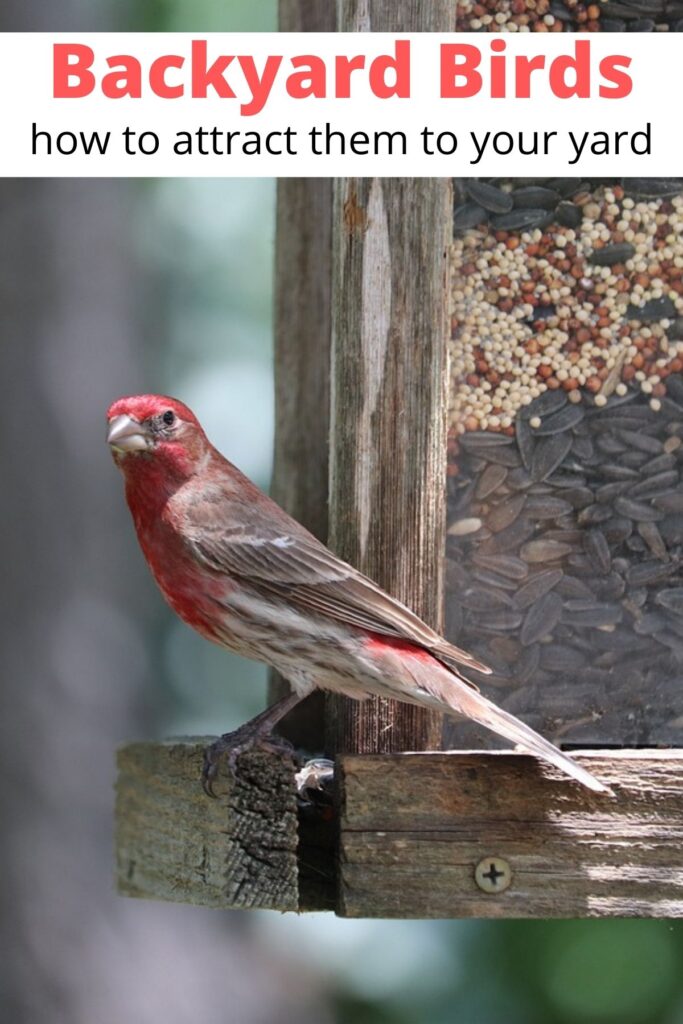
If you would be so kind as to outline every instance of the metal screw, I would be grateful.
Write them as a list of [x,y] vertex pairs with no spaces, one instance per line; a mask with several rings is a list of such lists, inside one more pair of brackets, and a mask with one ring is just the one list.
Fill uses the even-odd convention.
[[508,862],[498,856],[491,856],[483,859],[478,863],[475,869],[475,881],[479,888],[487,894],[497,894],[503,892],[510,886],[512,879],[512,872]]

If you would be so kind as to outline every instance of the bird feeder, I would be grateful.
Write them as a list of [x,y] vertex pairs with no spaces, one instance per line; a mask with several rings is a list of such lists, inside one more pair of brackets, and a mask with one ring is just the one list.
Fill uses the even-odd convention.
[[[494,669],[476,681],[495,701],[568,750],[613,790],[613,797],[591,792],[520,752],[501,752],[491,734],[420,709],[375,698],[362,703],[314,694],[284,725],[291,740],[336,762],[330,789],[302,806],[296,799],[293,769],[264,752],[241,756],[236,777],[225,770],[216,801],[207,801],[199,782],[204,740],[126,745],[119,754],[117,877],[122,893],[226,907],[333,910],[345,916],[442,917],[682,916],[683,752],[683,546],[683,240],[683,181],[362,179],[279,181],[277,222],[275,498],[333,549]],[[452,3],[344,2],[340,4],[340,30],[450,31]],[[281,4],[283,30],[334,30],[334,11],[292,2]]]

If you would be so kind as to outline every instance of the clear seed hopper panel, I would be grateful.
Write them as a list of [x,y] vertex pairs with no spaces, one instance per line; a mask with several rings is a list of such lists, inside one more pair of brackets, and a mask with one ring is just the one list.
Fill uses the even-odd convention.
[[457,26],[460,31],[491,32],[615,32],[630,31],[643,32],[683,30],[683,3],[676,0],[607,0],[597,3],[578,0],[469,0],[459,0],[456,10]]
[[[580,182],[574,179],[457,182],[452,277],[448,479],[447,636],[489,663],[494,674],[474,680],[500,704],[558,742],[570,745],[680,745],[683,733],[683,180],[666,179]],[[465,724],[451,728],[452,745],[489,743]]]

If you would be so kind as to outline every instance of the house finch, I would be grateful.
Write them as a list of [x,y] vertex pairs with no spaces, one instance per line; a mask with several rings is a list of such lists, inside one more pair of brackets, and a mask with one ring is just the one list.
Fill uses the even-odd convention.
[[277,721],[316,687],[360,700],[374,694],[473,719],[530,753],[546,760],[596,792],[608,788],[535,731],[482,696],[460,668],[490,671],[476,659],[448,642],[374,582],[337,557],[260,490],[210,444],[196,416],[181,402],[164,396],[144,395],[118,399],[108,410],[108,442],[125,479],[126,496],[141,548],[163,595],[178,615],[203,636],[238,654],[270,664],[290,682],[293,692],[231,735],[227,734],[208,750],[204,784],[209,788],[218,757],[229,749],[232,755],[256,742],[265,743]]

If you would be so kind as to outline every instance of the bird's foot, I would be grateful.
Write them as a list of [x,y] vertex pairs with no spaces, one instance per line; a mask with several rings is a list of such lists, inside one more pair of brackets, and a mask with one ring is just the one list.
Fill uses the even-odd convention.
[[256,749],[275,754],[289,761],[295,760],[295,750],[290,742],[272,733],[253,728],[252,723],[247,723],[233,731],[222,735],[205,750],[201,779],[204,792],[211,797],[216,797],[213,787],[220,763],[226,763],[234,777],[236,771],[237,759],[243,753]]

